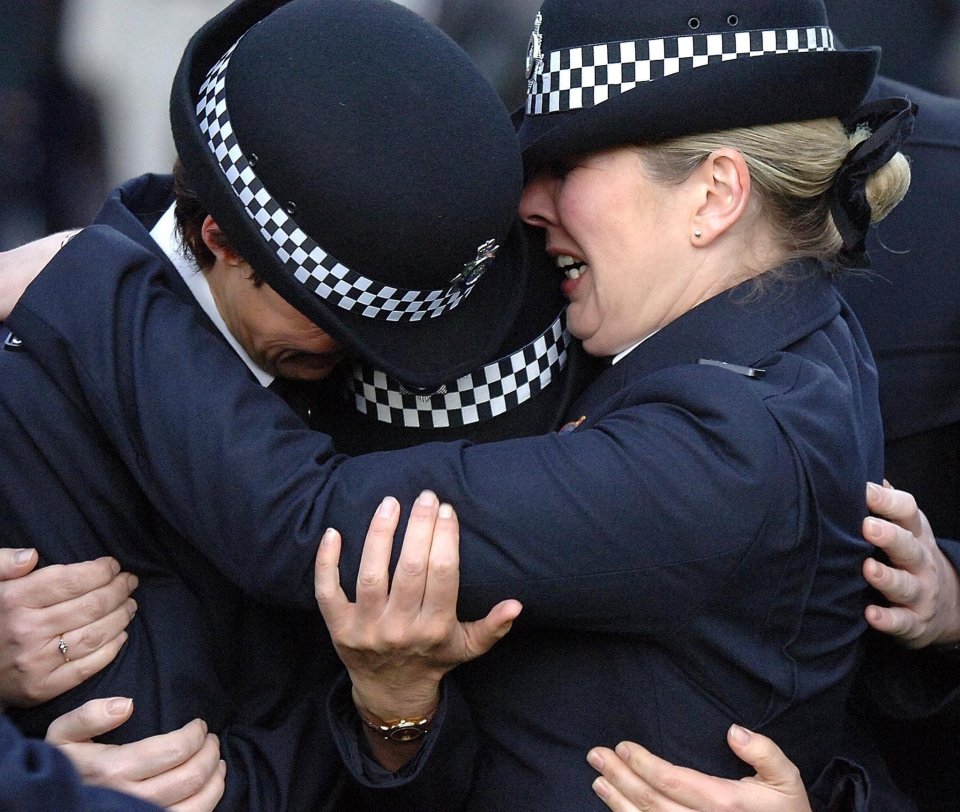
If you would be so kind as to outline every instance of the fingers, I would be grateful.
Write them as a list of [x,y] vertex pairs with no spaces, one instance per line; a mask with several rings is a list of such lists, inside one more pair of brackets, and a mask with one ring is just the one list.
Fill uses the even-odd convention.
[[226,762],[220,761],[216,772],[199,792],[192,797],[169,807],[170,812],[212,812],[224,794],[225,786],[225,778],[227,771]]
[[918,621],[917,616],[912,610],[896,607],[883,607],[875,605],[869,605],[865,611],[865,617],[869,625],[878,631],[897,637],[906,647],[917,647],[911,644],[919,637],[923,630]]
[[0,548],[0,580],[8,580],[22,577],[34,569],[39,560],[37,551],[33,549],[22,549]]
[[[113,661],[128,638],[127,632],[123,631],[112,639],[107,641],[83,657],[59,664],[53,671],[40,679],[35,695],[38,702],[59,696],[76,687],[107,666]],[[62,654],[55,648],[55,657],[62,659]]]
[[315,564],[315,596],[320,610],[326,624],[332,634],[344,622],[343,609],[349,602],[341,587],[339,576],[339,562],[342,545],[342,540],[338,531],[331,528],[324,533],[318,548]]
[[[389,603],[398,620],[411,620],[424,612],[426,592],[428,583],[438,587],[444,582],[445,594],[449,594],[450,569],[452,565],[455,579],[458,566],[457,552],[458,536],[455,519],[450,519],[451,509],[447,506],[447,518],[438,524],[440,505],[437,496],[432,491],[424,490],[412,507],[396,569],[390,589]],[[444,568],[443,572],[433,572],[433,567]],[[454,602],[456,593],[454,584]]]
[[[4,590],[15,595],[21,604],[33,608],[52,607],[82,596],[106,586],[116,579],[120,572],[120,564],[112,558],[102,558],[93,561],[64,565],[50,565],[30,574],[29,578],[16,582],[17,590]],[[69,628],[77,628],[75,623]]]
[[739,725],[732,725],[728,731],[727,738],[729,746],[740,759],[753,767],[757,773],[755,780],[773,789],[777,789],[789,795],[805,794],[798,768],[790,761],[779,747],[768,737],[749,731]]
[[474,659],[484,654],[488,651],[509,632],[515,620],[519,615],[522,609],[522,604],[515,600],[510,599],[502,602],[493,607],[486,617],[479,621],[463,623],[465,640],[466,655],[467,659]]
[[886,553],[891,562],[896,566],[912,571],[916,570],[923,562],[925,558],[925,549],[916,536],[910,531],[888,521],[873,517],[866,517],[862,525],[862,536],[869,542]]
[[428,619],[445,620],[452,623],[456,621],[456,607],[459,585],[459,526],[456,514],[451,505],[445,503],[435,507],[432,515],[436,522],[429,527],[430,545],[428,549],[427,574],[422,595],[422,614]]
[[864,579],[872,586],[883,594],[886,599],[895,604],[902,605],[912,604],[917,598],[922,587],[919,579],[906,570],[888,566],[871,558],[865,560],[862,567]]
[[[675,767],[636,744],[624,742],[619,745],[615,752],[606,748],[595,748],[588,756],[588,762],[602,774],[593,784],[594,791],[613,812],[634,812],[634,810],[670,812],[705,808],[712,797],[709,786],[705,789],[700,788],[698,779],[703,778],[705,783],[717,780]],[[685,772],[688,785],[672,776]]]
[[899,525],[915,535],[919,535],[921,528],[921,515],[914,498],[910,493],[897,490],[891,487],[882,487],[874,483],[867,483],[867,507],[873,513]]
[[[208,729],[204,720],[196,719],[176,730],[112,748],[109,757],[111,761],[109,775],[121,777],[128,782],[140,782],[160,775],[186,763],[204,747],[208,740]],[[219,753],[219,742],[216,749]]]
[[55,719],[48,728],[46,741],[55,745],[89,741],[114,729],[129,719],[133,711],[133,701],[128,698],[111,698],[90,700],[83,705]]
[[400,512],[399,502],[392,497],[386,497],[381,503],[370,524],[366,537],[359,567],[356,587],[358,615],[372,619],[378,616],[386,602],[389,586],[389,566],[394,534],[398,525]]
[[151,801],[160,807],[169,807],[175,804],[186,803],[204,791],[211,781],[220,782],[221,765],[219,740],[216,735],[207,732],[199,749],[176,765],[152,777],[146,778],[138,783],[136,793],[140,797]]

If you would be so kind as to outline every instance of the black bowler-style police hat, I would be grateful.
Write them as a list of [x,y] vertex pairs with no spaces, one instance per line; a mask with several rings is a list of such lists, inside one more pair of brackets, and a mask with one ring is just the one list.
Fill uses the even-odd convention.
[[655,142],[685,135],[749,126],[832,117],[843,118],[856,109],[869,89],[879,62],[878,48],[843,49],[830,30],[824,5],[820,0],[700,0],[696,2],[619,0],[545,0],[537,17],[528,52],[528,95],[519,135],[528,169],[564,156],[633,143]]
[[481,442],[542,434],[560,428],[575,400],[598,373],[602,362],[587,355],[565,328],[565,301],[560,291],[555,263],[544,251],[544,233],[539,229],[529,229],[531,272],[524,288],[516,293],[523,303],[522,312],[501,347],[481,366],[426,393],[412,393],[371,364],[361,361],[345,366],[342,380],[328,382],[323,396],[315,398],[314,424],[333,437],[339,451],[351,454],[405,447],[435,441],[462,440]]
[[523,238],[515,216],[522,180],[521,160],[514,129],[502,102],[463,51],[439,30],[409,10],[385,0],[238,0],[194,35],[185,52],[171,92],[171,117],[176,146],[191,186],[237,250],[278,293],[328,333],[367,360],[412,387],[426,387],[468,372],[490,357],[502,343],[518,311],[527,268]]

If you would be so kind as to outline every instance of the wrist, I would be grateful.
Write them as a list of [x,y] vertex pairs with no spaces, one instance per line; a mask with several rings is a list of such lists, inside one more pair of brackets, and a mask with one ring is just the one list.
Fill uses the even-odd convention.
[[438,695],[426,708],[422,706],[399,713],[389,712],[374,712],[362,703],[354,690],[353,696],[356,712],[368,735],[394,744],[404,744],[419,743],[425,735],[429,733],[439,708],[439,699]]
[[380,685],[376,691],[366,691],[353,684],[351,694],[357,710],[371,720],[389,720],[399,718],[424,718],[435,714],[440,702],[440,692],[439,683],[417,691],[384,691]]

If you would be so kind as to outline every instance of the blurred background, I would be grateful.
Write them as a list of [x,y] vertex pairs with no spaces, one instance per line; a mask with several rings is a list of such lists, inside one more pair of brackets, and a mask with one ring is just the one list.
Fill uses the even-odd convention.
[[[47,232],[86,223],[95,215],[106,192],[117,183],[147,171],[168,172],[174,158],[167,117],[167,98],[174,71],[188,38],[203,22],[228,4],[228,0],[0,0],[0,217],[0,250]],[[831,0],[827,5],[834,29],[846,45],[881,44],[884,49],[882,71],[890,76],[941,93],[960,96],[960,0]],[[532,23],[541,0],[404,0],[404,4],[440,25],[469,52],[512,110],[521,104],[525,88],[523,64]]]

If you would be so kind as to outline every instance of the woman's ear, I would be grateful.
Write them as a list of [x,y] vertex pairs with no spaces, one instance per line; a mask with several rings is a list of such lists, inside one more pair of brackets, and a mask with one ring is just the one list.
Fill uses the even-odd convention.
[[751,178],[745,159],[740,151],[724,147],[711,153],[694,173],[700,184],[701,196],[700,204],[695,214],[691,232],[692,243],[696,246],[706,246],[725,233],[740,220],[747,209],[751,194]]
[[229,266],[238,266],[247,264],[230,245],[226,236],[211,216],[207,215],[201,227],[201,235],[204,243],[214,256],[217,261]]

